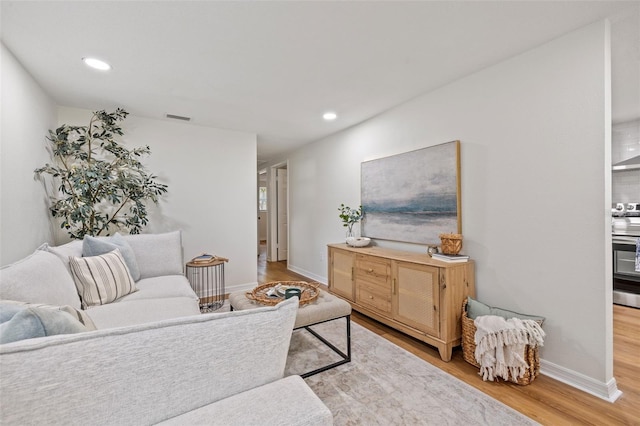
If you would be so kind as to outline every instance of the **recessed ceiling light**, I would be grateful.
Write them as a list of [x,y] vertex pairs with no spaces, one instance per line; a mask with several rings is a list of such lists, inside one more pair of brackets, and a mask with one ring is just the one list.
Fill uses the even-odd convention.
[[92,68],[97,69],[102,71],[106,71],[111,69],[111,66],[107,63],[101,60],[94,58],[89,57],[82,58],[82,59],[85,63],[85,64]]
[[334,112],[327,112],[323,114],[323,116],[324,120],[331,121],[336,119],[337,118],[337,114]]

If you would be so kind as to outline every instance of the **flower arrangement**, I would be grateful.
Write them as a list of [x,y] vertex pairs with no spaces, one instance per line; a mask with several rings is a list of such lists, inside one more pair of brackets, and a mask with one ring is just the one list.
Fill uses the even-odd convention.
[[338,209],[340,213],[339,216],[343,223],[343,227],[347,227],[347,236],[349,237],[353,236],[353,225],[363,219],[364,215],[364,212],[361,205],[356,209],[351,208],[343,204],[342,203]]

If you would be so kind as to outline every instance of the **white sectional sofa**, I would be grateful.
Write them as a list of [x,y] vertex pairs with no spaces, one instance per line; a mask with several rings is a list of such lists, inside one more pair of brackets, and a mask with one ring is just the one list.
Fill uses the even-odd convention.
[[[0,269],[0,343],[0,424],[133,425],[168,423],[172,424],[313,425],[332,424],[332,414],[298,375],[284,378],[284,368],[297,308],[296,298],[273,307],[225,313],[200,314],[197,297],[184,276],[180,231],[165,234],[128,235],[94,242],[104,254],[88,256],[86,243],[75,241],[58,247],[42,246],[27,258]],[[121,282],[113,288],[96,285],[95,294],[75,283],[87,277],[101,283],[98,270],[131,281],[132,286],[123,292]],[[109,251],[108,244],[116,244],[118,251]],[[103,262],[106,268],[93,268]]]
[[[118,240],[125,241],[134,258],[138,273],[131,272],[136,278],[135,286],[137,290],[112,302],[90,307],[85,311],[98,329],[126,326],[184,316],[199,314],[198,298],[184,275],[181,236],[179,230],[171,233],[130,235],[123,236]],[[83,254],[83,246],[87,246],[86,242],[77,240],[63,245],[54,247],[44,244],[31,255],[0,270],[0,299],[55,305],[66,305],[80,310],[82,305],[70,267],[69,257],[81,258]]]

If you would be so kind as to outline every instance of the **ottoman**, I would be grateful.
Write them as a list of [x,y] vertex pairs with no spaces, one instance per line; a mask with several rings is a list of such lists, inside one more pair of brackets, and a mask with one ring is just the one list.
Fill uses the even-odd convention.
[[[351,305],[347,302],[323,290],[319,290],[318,298],[314,301],[299,307],[294,326],[294,330],[305,329],[339,355],[342,358],[336,362],[302,374],[301,377],[305,378],[349,362],[351,361],[351,347],[350,324]],[[346,354],[311,328],[311,326],[330,321],[336,320],[342,318],[346,318],[346,330],[347,352]],[[243,310],[256,308],[266,306],[247,298],[244,291],[240,291],[229,294],[230,310]]]

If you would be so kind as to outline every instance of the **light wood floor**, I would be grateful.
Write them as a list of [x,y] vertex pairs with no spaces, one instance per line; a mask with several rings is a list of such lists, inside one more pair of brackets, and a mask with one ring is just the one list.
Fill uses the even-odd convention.
[[[436,349],[355,312],[352,316],[352,320],[428,362],[449,373],[540,423],[546,425],[640,425],[640,309],[629,308],[614,305],[614,373],[619,388],[624,394],[613,404],[542,375],[529,385],[521,386],[509,383],[483,382],[477,373],[477,369],[464,361],[460,348],[454,349],[452,360],[448,363],[441,360]],[[286,269],[286,262],[266,262],[263,252],[258,261],[259,283],[282,280],[309,280]]]

